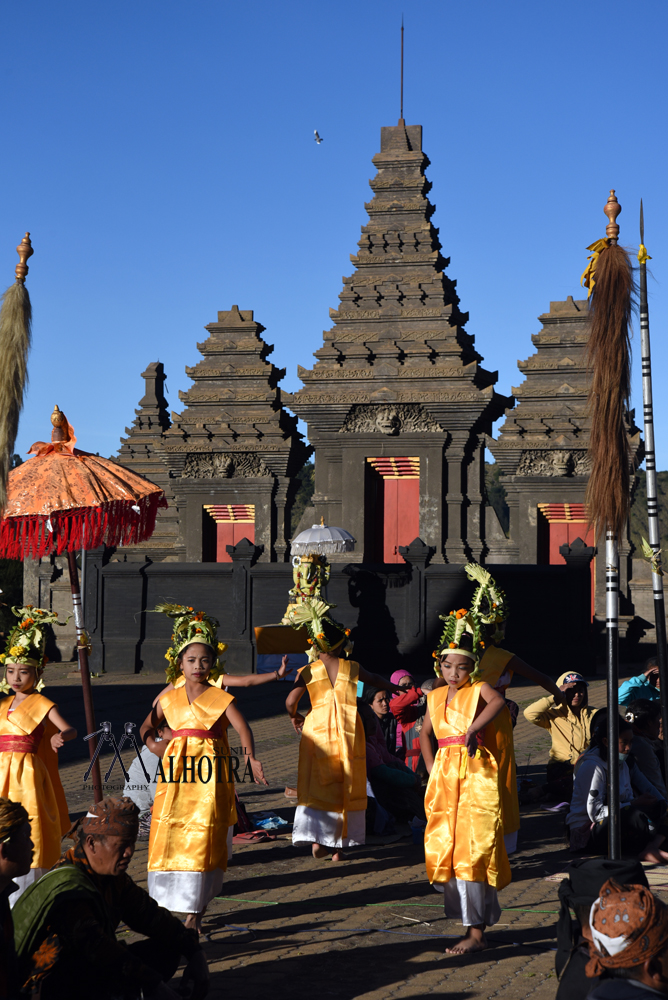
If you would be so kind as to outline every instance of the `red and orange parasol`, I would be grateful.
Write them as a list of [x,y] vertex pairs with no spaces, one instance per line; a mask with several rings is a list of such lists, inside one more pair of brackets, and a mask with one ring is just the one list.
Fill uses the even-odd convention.
[[[84,628],[78,570],[75,552],[99,547],[138,544],[148,539],[153,533],[158,509],[167,507],[163,489],[114,462],[75,448],[76,436],[64,413],[56,406],[51,418],[53,426],[51,443],[35,442],[29,451],[34,457],[11,471],[8,478],[7,498],[0,525],[0,557],[15,559],[36,558],[67,552],[87,727],[90,734],[96,729],[88,660],[89,641]],[[93,774],[96,802],[102,798],[99,763],[96,759]],[[95,753],[96,740],[89,740],[91,761]]]

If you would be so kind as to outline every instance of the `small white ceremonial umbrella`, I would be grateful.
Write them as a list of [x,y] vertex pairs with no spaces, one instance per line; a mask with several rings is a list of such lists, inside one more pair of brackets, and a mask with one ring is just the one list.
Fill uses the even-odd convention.
[[291,543],[291,553],[296,556],[308,555],[314,553],[325,555],[334,553],[353,552],[356,540],[349,532],[341,528],[328,526],[323,524],[317,525],[312,525],[311,529],[307,529],[299,533]]

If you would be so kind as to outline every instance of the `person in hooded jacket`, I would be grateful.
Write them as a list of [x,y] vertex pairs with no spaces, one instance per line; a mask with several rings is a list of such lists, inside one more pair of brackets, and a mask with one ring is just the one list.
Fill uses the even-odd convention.
[[[627,763],[633,737],[632,725],[620,717],[618,735],[621,852],[638,856],[639,860],[665,864],[668,860],[668,853],[661,848],[666,836],[658,827],[668,804],[630,758],[631,769]],[[570,810],[566,818],[572,851],[587,849],[599,854],[607,853],[608,843],[609,809],[607,801],[608,755],[607,727],[608,723],[607,709],[600,709],[591,722],[591,747],[578,761]]]
[[574,766],[580,755],[588,748],[591,734],[591,721],[597,710],[588,705],[588,683],[580,673],[569,671],[558,677],[557,684],[565,699],[558,705],[553,696],[544,697],[528,706],[523,712],[527,721],[549,731],[552,741],[546,772],[547,780],[541,791],[560,801],[570,802],[573,792],[573,780]]

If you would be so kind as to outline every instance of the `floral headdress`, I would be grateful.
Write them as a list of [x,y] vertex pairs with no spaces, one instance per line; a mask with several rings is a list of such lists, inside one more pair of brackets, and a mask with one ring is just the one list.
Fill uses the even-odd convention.
[[[437,660],[445,653],[449,652],[472,656],[477,664],[487,645],[492,645],[502,640],[504,632],[501,626],[509,614],[508,603],[505,593],[496,583],[489,572],[478,564],[470,563],[464,567],[469,580],[478,583],[470,609],[463,608],[438,617],[445,623],[442,635],[433,656]],[[460,649],[460,640],[466,631],[472,636],[473,651]],[[438,676],[439,672],[437,664],[435,670]]]
[[[321,600],[305,597],[300,604],[292,606],[286,613],[283,619],[283,624],[288,624],[297,629],[305,627],[308,633],[309,655],[309,662],[313,662],[321,652],[329,653],[347,639],[351,630],[329,618],[329,611],[336,606]],[[349,652],[353,645],[347,641],[344,651]]]
[[[24,607],[12,607],[12,612],[19,620],[10,631],[4,653],[0,655],[0,662],[4,667],[8,664],[18,664],[35,667],[37,675],[36,691],[43,690],[44,684],[40,677],[48,660],[45,655],[47,636],[45,626],[61,625],[65,627],[71,615],[64,621],[58,621],[58,613],[28,605]],[[5,678],[0,684],[0,691],[6,693],[10,690]]]
[[165,603],[157,605],[154,611],[165,614],[174,621],[172,643],[164,656],[168,663],[166,675],[169,682],[174,683],[182,673],[178,658],[187,646],[197,642],[207,645],[212,649],[214,656],[214,663],[208,678],[214,683],[224,673],[224,662],[221,657],[228,647],[226,643],[218,642],[216,633],[220,622],[201,611],[195,612],[193,607],[175,604]]

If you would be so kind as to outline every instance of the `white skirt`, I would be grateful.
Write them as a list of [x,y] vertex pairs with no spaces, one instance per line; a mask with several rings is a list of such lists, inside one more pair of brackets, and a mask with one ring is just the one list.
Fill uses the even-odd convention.
[[9,896],[9,904],[12,908],[25,890],[35,882],[39,880],[49,869],[45,867],[37,867],[29,870],[27,874],[11,879],[19,888]]
[[517,850],[517,846],[518,836],[519,831],[516,831],[510,834],[504,834],[504,844],[508,855],[513,854]]
[[365,828],[366,814],[365,810],[350,811],[347,815],[348,829],[346,838],[342,837],[343,821],[343,813],[327,812],[299,805],[296,808],[292,836],[293,844],[308,843],[315,843],[332,848],[343,848],[365,844]]
[[446,883],[434,883],[434,888],[438,891],[443,893],[445,914],[447,918],[458,919],[466,926],[476,926],[482,924],[489,926],[496,924],[499,920],[501,915],[501,909],[499,904],[497,890],[484,882],[470,882],[458,878],[454,878]]
[[[171,871],[148,871],[148,893],[160,905],[173,912],[182,913],[201,913],[211,900],[220,893],[223,885],[224,873],[221,868],[205,872]],[[227,848],[228,864],[232,857],[233,843],[233,826],[229,826],[227,836]]]

